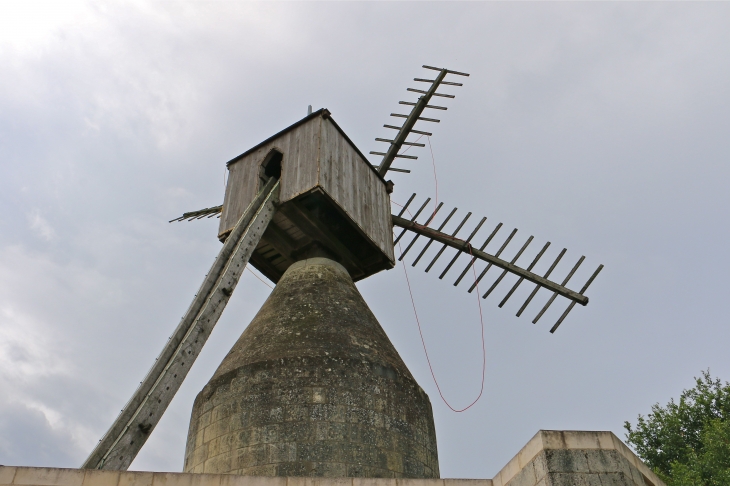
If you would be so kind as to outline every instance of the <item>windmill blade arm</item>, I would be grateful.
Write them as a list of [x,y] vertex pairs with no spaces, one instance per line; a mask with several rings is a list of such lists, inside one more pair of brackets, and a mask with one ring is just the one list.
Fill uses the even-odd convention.
[[[399,130],[386,153],[383,154],[383,158],[377,169],[380,175],[384,176],[391,168],[393,161],[398,157],[404,157],[399,151],[403,145],[411,145],[405,141],[411,132],[430,136],[430,133],[414,130],[415,123],[420,120],[439,123],[438,119],[424,118],[420,116],[426,108],[446,110],[446,107],[428,104],[433,96],[441,97],[454,98],[454,96],[435,92],[441,84],[461,86],[461,83],[446,82],[444,79],[448,73],[461,76],[470,76],[466,73],[424,65],[423,68],[439,71],[434,80],[425,80],[421,78],[414,79],[420,82],[430,82],[431,85],[428,90],[423,90],[408,88],[408,91],[422,94],[415,103],[402,101],[398,103],[414,107],[409,115],[397,114],[390,115],[406,119],[401,127],[385,126]],[[415,159],[417,157],[410,157],[405,157]]]
[[402,127],[389,148],[378,168],[378,171],[382,177],[386,174],[406,139],[416,123],[440,84],[448,73],[444,68],[437,76],[430,89],[421,96],[406,119]]
[[82,466],[89,469],[126,470],[132,462],[171,402],[223,311],[247,263],[273,216],[279,196],[280,183],[272,178],[260,192],[246,210],[230,234],[183,318],[147,375],[123,410]]
[[530,281],[584,306],[588,304],[589,299],[585,296],[569,289],[557,283],[526,270],[500,258],[489,254],[473,247],[468,242],[395,215],[392,215],[393,224],[441,243],[461,251],[470,253],[473,257],[480,259]]
[[220,206],[216,206],[195,211],[189,212],[184,213],[182,216],[169,221],[170,223],[180,221],[187,220],[191,221],[194,219],[200,219],[206,216],[210,217],[214,215],[222,212],[222,205],[218,205]]

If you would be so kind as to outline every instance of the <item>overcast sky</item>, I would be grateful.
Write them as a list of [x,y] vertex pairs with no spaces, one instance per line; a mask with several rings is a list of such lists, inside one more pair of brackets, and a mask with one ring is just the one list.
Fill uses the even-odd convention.
[[[623,438],[622,423],[677,395],[708,367],[715,376],[730,380],[728,307],[730,174],[730,3],[450,3],[38,2],[24,0],[0,5],[0,464],[78,467],[131,395],[182,316],[219,249],[216,219],[167,224],[181,213],[222,203],[226,161],[306,115],[307,105],[326,108],[364,153],[383,148],[373,138],[386,136],[399,100],[414,100],[412,78],[429,76],[422,63],[471,73],[448,106],[431,139],[441,202],[489,219],[476,239],[482,241],[498,222],[520,230],[504,255],[510,259],[530,234],[536,238],[520,263],[531,259],[546,240],[552,242],[545,265],[565,246],[569,253],[554,277],[561,280],[580,255],[587,255],[573,286],[579,287],[600,262],[606,268],[589,290],[590,305],[576,308],[554,336],[547,331],[567,304],[561,298],[536,326],[530,322],[549,295],[543,290],[521,318],[513,315],[532,287],[525,284],[502,310],[497,305],[514,280],[507,279],[483,305],[486,341],[486,378],[483,398],[466,413],[452,413],[439,397],[425,360],[401,265],[357,285],[434,406],[442,477],[491,478],[540,429],[610,430]],[[419,266],[408,271],[431,359],[445,397],[459,409],[479,394],[482,362],[479,313],[475,296],[452,286],[457,270],[442,281]],[[271,291],[247,272],[198,361],[131,469],[181,471],[192,401]],[[414,149],[419,161],[399,163],[414,173],[394,175],[393,201],[402,203],[413,193],[434,197],[435,185],[429,149]]]

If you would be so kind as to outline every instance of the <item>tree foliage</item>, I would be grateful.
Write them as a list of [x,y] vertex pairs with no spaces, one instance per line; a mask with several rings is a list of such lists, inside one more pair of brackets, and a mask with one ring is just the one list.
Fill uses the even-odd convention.
[[696,379],[696,387],[682,391],[678,404],[673,398],[666,406],[653,405],[651,413],[646,417],[639,415],[635,428],[627,421],[624,426],[627,431],[627,440],[646,464],[671,486],[730,486],[730,383],[711,378],[709,370]]

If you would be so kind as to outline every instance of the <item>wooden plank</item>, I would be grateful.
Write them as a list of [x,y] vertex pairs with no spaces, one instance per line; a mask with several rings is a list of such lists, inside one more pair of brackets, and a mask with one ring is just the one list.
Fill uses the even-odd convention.
[[392,230],[390,215],[390,201],[385,186],[378,176],[371,168],[369,162],[363,159],[358,152],[339,132],[333,123],[323,120],[320,163],[320,184],[325,191],[338,205],[342,210],[360,229],[375,246],[381,250],[390,261],[394,261]]
[[537,284],[573,301],[585,306],[589,301],[588,297],[582,295],[565,287],[499,258],[472,247],[470,244],[460,239],[418,224],[396,215],[392,215],[392,219],[394,224],[406,229],[462,251],[469,253],[476,258],[486,261],[496,266]]
[[260,189],[260,184],[257,165],[261,163],[268,151],[264,148],[243,158],[238,162],[228,167],[229,173],[223,207],[223,211],[219,228],[219,234],[231,229],[237,223],[244,211],[255,197]]
[[275,224],[270,224],[262,238],[268,242],[274,247],[286,258],[292,263],[294,263],[292,255],[295,254],[299,247],[296,241],[291,238],[285,231],[281,229]]
[[243,271],[275,211],[280,186],[278,181],[271,180],[246,210],[224,245],[183,318],[149,372],[111,427],[84,463],[83,468],[93,469],[126,470],[146,441],[175,395],[223,311]]
[[322,118],[318,117],[300,126],[286,134],[282,138],[282,144],[286,150],[282,164],[282,192],[281,203],[286,202],[310,190],[317,185],[318,175],[318,155],[319,135]]
[[280,201],[285,202],[316,187],[317,167],[318,134],[321,117],[316,117],[283,134],[279,137],[245,155],[229,166],[229,174],[219,232],[221,234],[233,227],[247,206],[253,199],[260,188],[259,167],[271,150],[277,150],[283,154]]

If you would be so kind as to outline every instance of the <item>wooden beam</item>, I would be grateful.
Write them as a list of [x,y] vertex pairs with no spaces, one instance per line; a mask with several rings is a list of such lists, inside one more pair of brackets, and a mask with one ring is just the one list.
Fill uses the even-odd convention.
[[292,263],[294,263],[292,256],[302,245],[300,245],[292,238],[291,238],[287,232],[280,228],[273,222],[271,223],[264,234],[263,239],[275,248],[286,258]]
[[279,194],[279,182],[272,179],[259,193],[243,214],[229,236],[183,318],[145,378],[115,421],[82,466],[88,469],[126,470],[146,441],[175,395],[223,311],[246,265],[276,210]]
[[[318,239],[322,245],[333,247],[331,249],[337,253],[345,261],[345,265],[348,269],[355,269],[359,272],[363,273],[363,269],[359,266],[357,256],[353,254],[346,245],[342,244],[336,236],[323,224],[307,212],[298,207],[295,201],[291,201],[280,206],[279,210],[314,239]],[[358,277],[355,275],[350,276],[354,279]]]
[[283,274],[283,272],[277,268],[264,256],[260,250],[258,250],[252,255],[249,263],[254,266],[257,270],[274,283],[277,283]]
[[441,232],[416,223],[396,215],[392,215],[393,224],[447,245],[461,251],[468,253],[477,258],[483,260],[541,286],[584,306],[588,304],[589,298],[556,283],[483,251],[477,249],[471,246],[468,242]]

